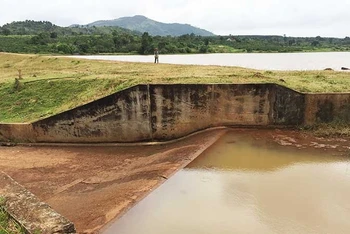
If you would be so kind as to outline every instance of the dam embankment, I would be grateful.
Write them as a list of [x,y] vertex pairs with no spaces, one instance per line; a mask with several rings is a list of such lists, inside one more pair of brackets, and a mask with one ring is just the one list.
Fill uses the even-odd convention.
[[155,85],[137,85],[59,114],[29,124],[0,124],[0,141],[31,142],[87,143],[110,142],[129,142],[166,141],[178,138],[203,129],[220,126],[258,126],[287,127],[309,125],[322,122],[326,123],[335,120],[350,121],[350,93],[313,94],[297,92],[288,88],[274,84],[184,84],[164,85],[159,84]]

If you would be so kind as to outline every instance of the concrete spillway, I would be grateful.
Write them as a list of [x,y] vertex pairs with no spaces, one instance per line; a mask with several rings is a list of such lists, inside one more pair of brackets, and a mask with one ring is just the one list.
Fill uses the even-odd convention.
[[268,126],[279,127],[307,125],[317,122],[330,122],[336,119],[342,119],[350,122],[350,93],[324,94],[307,94],[296,92],[285,87],[273,84],[199,84],[187,85],[178,84],[174,85],[138,85],[57,115],[28,124],[0,124],[0,141],[33,142],[76,142],[80,143],[101,142],[129,142],[152,141],[165,141],[178,138],[203,129],[219,126],[257,126],[264,127]]

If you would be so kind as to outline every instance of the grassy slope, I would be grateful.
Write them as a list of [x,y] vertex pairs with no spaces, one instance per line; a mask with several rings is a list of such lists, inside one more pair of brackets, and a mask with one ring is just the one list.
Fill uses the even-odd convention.
[[[79,59],[63,58],[35,55],[23,55],[0,53],[0,122],[26,122],[49,116],[102,97],[119,90],[141,83],[260,83],[271,82],[280,84],[302,92],[350,92],[350,73],[330,71],[262,71],[233,67],[178,65],[143,63],[134,63],[107,61],[94,61]],[[14,79],[17,75],[17,69],[22,69],[23,79],[19,90],[14,89]]]

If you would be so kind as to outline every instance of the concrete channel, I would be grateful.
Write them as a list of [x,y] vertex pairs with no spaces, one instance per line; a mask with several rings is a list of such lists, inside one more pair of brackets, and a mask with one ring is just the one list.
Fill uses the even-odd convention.
[[[299,151],[309,148],[348,155],[350,148],[348,140],[344,139],[328,147],[327,139],[320,139],[283,129],[298,126],[311,125],[315,123],[327,123],[335,120],[350,121],[350,93],[328,94],[307,94],[296,92],[285,87],[273,84],[251,84],[239,85],[233,84],[179,85],[138,85],[87,104],[53,116],[27,124],[0,124],[0,141],[5,145],[20,144],[15,147],[0,147],[0,170],[6,173],[48,205],[74,223],[76,230],[83,233],[94,233],[111,224],[177,172],[185,167],[215,143],[231,127],[238,127],[254,129],[250,134],[267,133],[259,139],[269,138],[273,144],[278,144],[284,147],[294,146]],[[259,162],[257,158],[246,159],[250,161]],[[312,141],[304,144],[299,143],[307,139]],[[190,134],[212,128],[199,134]],[[235,133],[244,135],[246,130]],[[277,161],[286,156],[281,155]]]

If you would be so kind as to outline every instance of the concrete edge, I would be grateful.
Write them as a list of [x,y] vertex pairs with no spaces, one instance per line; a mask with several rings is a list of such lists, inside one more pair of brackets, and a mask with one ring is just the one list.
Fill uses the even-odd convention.
[[199,130],[182,137],[167,141],[140,142],[136,142],[120,143],[116,142],[114,143],[102,143],[104,142],[98,143],[94,142],[90,143],[25,143],[3,142],[0,141],[0,146],[8,146],[6,147],[15,146],[28,146],[26,147],[38,146],[63,147],[61,146],[68,147],[84,147],[88,146],[103,147],[127,147],[144,146],[165,145],[175,143],[191,137],[197,135],[207,132],[218,130],[227,129],[239,129],[241,128],[250,129],[294,129],[298,126],[280,126],[276,125],[272,126],[250,125],[236,125],[234,126],[226,126],[212,127],[201,130]]
[[5,173],[0,171],[0,195],[5,199],[4,203],[4,207],[7,213],[26,230],[27,233],[76,233],[75,228],[73,223],[55,211],[48,205],[40,201],[37,197],[22,186]]
[[208,129],[211,130],[222,130],[211,139],[202,147],[189,156],[186,161],[179,166],[175,169],[170,169],[160,176],[162,179],[158,181],[158,183],[151,189],[146,193],[134,200],[132,204],[131,204],[121,212],[112,220],[104,225],[99,231],[98,233],[102,233],[108,229],[111,225],[124,215],[141,201],[153,192],[169,179],[170,179],[170,177],[176,174],[176,173],[184,168],[205,151],[218,141],[228,130],[228,128],[224,127],[225,128],[219,127],[221,128]]

